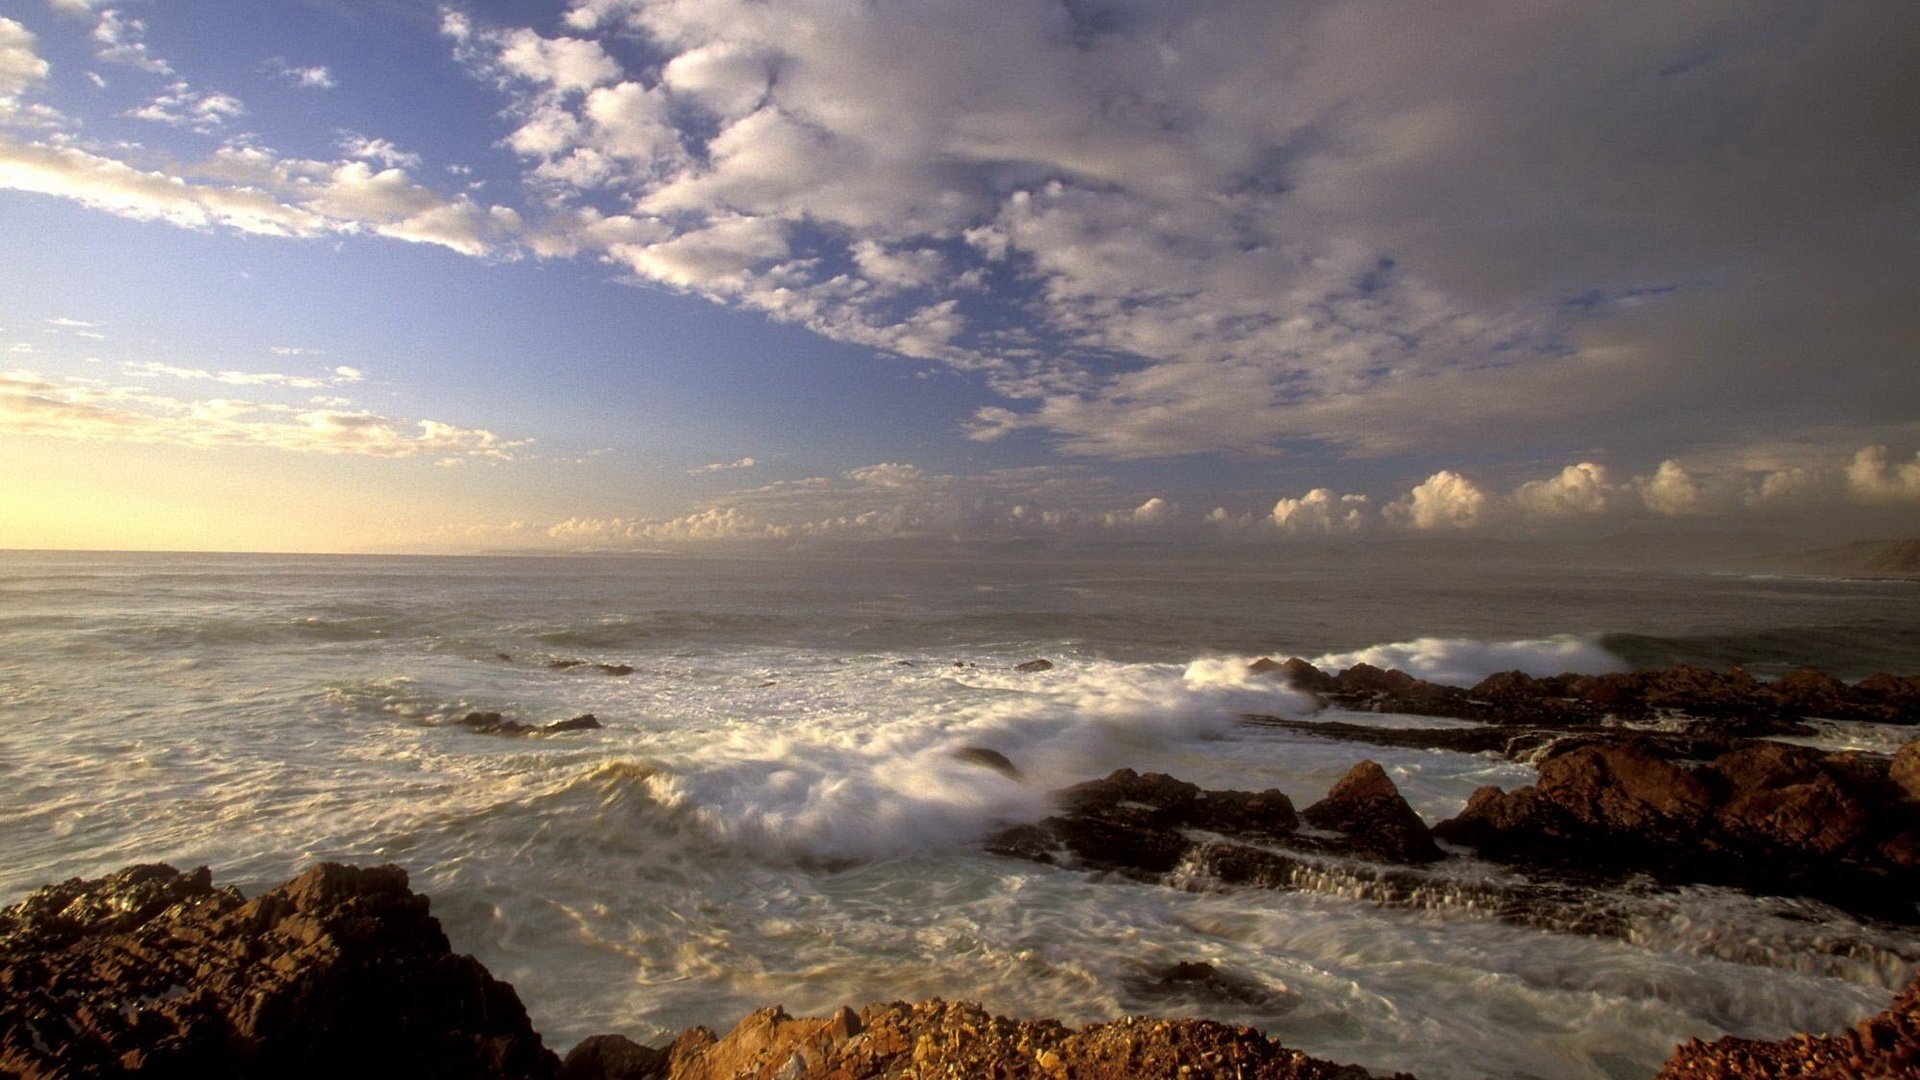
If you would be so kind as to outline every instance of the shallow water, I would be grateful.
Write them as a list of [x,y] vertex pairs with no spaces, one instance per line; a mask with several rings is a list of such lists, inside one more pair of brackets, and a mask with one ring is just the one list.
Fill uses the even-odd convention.
[[[843,1003],[937,995],[1078,1023],[1139,1011],[1249,1022],[1309,1052],[1429,1076],[1646,1076],[1681,1038],[1834,1029],[1880,1007],[1920,957],[1920,935],[1861,924],[1822,908],[1705,890],[1595,898],[1633,911],[1628,941],[1509,926],[1446,894],[1424,909],[1381,909],[1335,879],[1317,893],[1166,889],[999,859],[977,851],[983,834],[1046,813],[1045,790],[1130,765],[1217,787],[1279,787],[1304,806],[1362,756],[1380,760],[1429,822],[1454,814],[1477,785],[1528,783],[1530,768],[1488,756],[1354,746],[1237,722],[1242,712],[1299,715],[1301,702],[1244,669],[1254,655],[1372,661],[1462,683],[1498,669],[1594,670],[1690,660],[1779,674],[1804,661],[1855,679],[1883,667],[1920,673],[1920,609],[1912,583],[1465,567],[1010,560],[942,563],[653,559],[432,559],[0,553],[0,901],[50,881],[145,860],[201,865],[251,892],[321,858],[400,862],[430,896],[453,941],[516,986],[552,1046],[607,1030],[655,1041],[695,1022],[721,1027],[770,1002],[817,1013]],[[1199,959],[1261,981],[1273,992],[1263,1004],[1143,996],[1144,970]],[[592,711],[607,730],[527,740],[477,735],[448,722],[474,709],[541,724]],[[953,758],[966,745],[1004,751],[1028,777],[1025,784]],[[1903,732],[1834,724],[1827,742],[1888,749]],[[548,665],[572,658],[635,667],[628,677]],[[1021,675],[1013,664],[1048,657],[1055,670]],[[1358,722],[1445,723],[1413,718],[1343,717]]]

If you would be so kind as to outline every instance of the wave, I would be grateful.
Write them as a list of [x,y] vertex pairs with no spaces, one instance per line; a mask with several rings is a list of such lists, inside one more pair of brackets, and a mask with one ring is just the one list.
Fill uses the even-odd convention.
[[1322,654],[1311,661],[1324,670],[1341,670],[1362,662],[1381,668],[1394,668],[1431,682],[1470,688],[1491,674],[1517,670],[1537,678],[1565,673],[1598,674],[1622,670],[1629,664],[1597,638],[1567,634],[1535,639],[1503,641],[1430,637],[1372,646],[1351,652]]

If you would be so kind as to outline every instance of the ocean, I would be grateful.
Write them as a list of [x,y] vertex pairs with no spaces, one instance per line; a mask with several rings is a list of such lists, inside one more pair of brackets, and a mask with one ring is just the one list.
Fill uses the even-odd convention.
[[[723,1029],[759,1006],[820,1014],[841,1004],[938,996],[1076,1024],[1144,1012],[1249,1023],[1310,1054],[1426,1076],[1647,1077],[1680,1039],[1835,1030],[1881,1008],[1920,958],[1920,929],[1865,923],[1811,902],[1750,898],[1726,890],[1626,888],[1633,929],[1623,940],[1509,925],[1443,893],[1419,908],[1379,907],[1341,880],[1293,893],[1137,883],[986,855],[985,835],[1047,814],[1047,791],[1124,767],[1162,771],[1209,787],[1280,788],[1304,807],[1360,758],[1379,760],[1429,824],[1455,814],[1478,785],[1530,783],[1532,767],[1494,756],[1360,746],[1242,722],[1244,714],[1306,716],[1306,702],[1245,668],[1250,658],[1298,655],[1335,667],[1362,660],[1464,685],[1497,670],[1598,671],[1689,662],[1776,675],[1808,663],[1853,680],[1880,670],[1920,674],[1920,583],[1340,557],[1219,559],[974,554],[947,558],[444,558],[0,552],[0,904],[43,884],[147,861],[200,866],[251,894],[320,859],[404,865],[455,943],[515,986],[551,1047],[608,1031],[655,1043],[695,1023]],[[1245,1000],[1171,996],[1151,986],[1156,968],[1204,961],[1266,988]],[[472,732],[454,722],[472,710],[538,725],[592,712],[604,729],[522,739]],[[1890,751],[1913,731],[1831,721],[1813,742]],[[953,756],[967,746],[1004,752],[1024,775],[1014,779]],[[1437,719],[1340,715],[1356,723],[1447,724]],[[1462,880],[1509,872],[1461,859]]]

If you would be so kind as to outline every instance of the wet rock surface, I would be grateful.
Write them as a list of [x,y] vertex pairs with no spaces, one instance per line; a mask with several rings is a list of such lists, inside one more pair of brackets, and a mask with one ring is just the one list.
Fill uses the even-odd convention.
[[1920,977],[1915,980],[1888,1008],[1838,1035],[1823,1037],[1798,1036],[1774,1042],[1726,1037],[1709,1044],[1693,1039],[1677,1048],[1657,1076],[1657,1080],[1754,1080],[1778,1077],[1812,1077],[1835,1078],[1875,1077],[1904,1078],[1920,1077]]
[[405,872],[396,867],[358,868],[325,863],[250,901],[231,888],[216,888],[205,868],[184,874],[164,865],[134,866],[98,880],[74,880],[40,890],[0,914],[0,1074],[32,1078],[84,1076],[317,1077],[367,1073],[429,1077],[549,1077],[559,1064],[544,1048],[511,986],[494,980],[475,959],[453,953],[425,898],[409,891]]
[[1900,724],[1920,724],[1920,677],[1878,674],[1851,685],[1817,670],[1805,667],[1769,683],[1737,668],[1724,672],[1686,665],[1625,673],[1536,677],[1516,671],[1494,674],[1470,688],[1443,685],[1362,663],[1336,673],[1324,672],[1298,657],[1280,663],[1257,659],[1249,669],[1282,679],[1317,702],[1356,711],[1389,712],[1557,728],[1598,723],[1604,719],[1645,720],[1676,713],[1716,723],[1712,727],[1729,736],[1802,733],[1798,720],[1820,718]]

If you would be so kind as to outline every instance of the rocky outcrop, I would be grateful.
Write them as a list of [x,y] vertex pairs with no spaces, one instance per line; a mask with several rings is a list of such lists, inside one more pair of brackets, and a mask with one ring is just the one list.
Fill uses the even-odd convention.
[[1799,720],[1810,717],[1904,724],[1920,723],[1920,677],[1879,674],[1851,685],[1815,669],[1804,668],[1767,683],[1738,668],[1723,672],[1688,665],[1626,673],[1534,677],[1517,671],[1493,674],[1471,688],[1443,685],[1362,663],[1336,673],[1323,672],[1298,657],[1282,662],[1258,660],[1250,668],[1277,677],[1323,704],[1354,710],[1448,717],[1504,724],[1529,724],[1562,727],[1595,723],[1607,718],[1633,720],[1676,714],[1715,721],[1724,734],[1749,736],[1793,732]]
[[1185,1077],[1260,1080],[1362,1080],[1371,1075],[1359,1067],[1326,1062],[1285,1047],[1252,1029],[1199,1020],[1124,1019],[1073,1030],[1051,1020],[1017,1021],[992,1015],[975,1004],[934,1001],[874,1004],[857,1012],[847,1007],[826,1018],[795,1018],[776,1007],[751,1014],[722,1038],[698,1027],[684,1034],[668,1049],[665,1070],[655,1075],[675,1080],[844,1080],[859,1078],[963,1077],[1025,1077],[1085,1080],[1172,1080]]
[[1307,808],[1302,815],[1309,824],[1339,831],[1347,837],[1355,853],[1381,861],[1401,863],[1425,863],[1439,860],[1442,856],[1423,820],[1412,810],[1386,773],[1374,761],[1361,761],[1336,783],[1326,798]]
[[1052,670],[1054,666],[1050,661],[1043,659],[1035,659],[1015,665],[1013,670],[1020,673],[1037,673]]
[[97,880],[74,880],[40,890],[0,914],[0,1074],[31,1078],[85,1076],[316,1077],[367,1074],[431,1077],[551,1077],[557,1070],[510,985],[496,981],[471,957],[454,954],[424,898],[410,891],[404,870],[323,864],[249,901],[232,888],[215,888],[206,868],[183,874],[163,865],[135,866]]
[[1857,754],[1833,754],[1778,743],[1743,742],[1702,762],[1679,755],[1671,744],[1633,739],[1572,748],[1542,761],[1537,783],[1508,793],[1492,786],[1476,791],[1461,814],[1434,827],[1440,839],[1473,847],[1483,856],[1524,867],[1579,868],[1581,872],[1645,872],[1665,881],[1731,884],[1756,892],[1811,895],[1851,910],[1913,922],[1920,885],[1920,807],[1902,797],[1886,759]]
[[1677,1048],[1655,1080],[1751,1080],[1780,1077],[1854,1078],[1859,1077],[1920,1077],[1920,977],[1916,979],[1886,1010],[1837,1035],[1819,1038],[1802,1035],[1775,1042],[1726,1037],[1709,1044],[1693,1039]]

